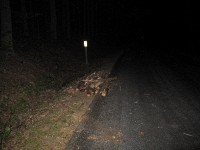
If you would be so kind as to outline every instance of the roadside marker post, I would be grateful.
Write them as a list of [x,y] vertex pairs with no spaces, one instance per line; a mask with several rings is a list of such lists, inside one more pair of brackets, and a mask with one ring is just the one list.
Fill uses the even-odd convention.
[[84,43],[85,53],[85,57],[86,65],[88,65],[88,56],[87,51],[88,43],[85,39]]

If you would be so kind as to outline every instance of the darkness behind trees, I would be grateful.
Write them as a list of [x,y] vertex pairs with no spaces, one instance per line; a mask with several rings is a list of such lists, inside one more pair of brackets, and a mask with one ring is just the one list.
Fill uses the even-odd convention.
[[40,39],[62,41],[81,41],[84,39],[89,39],[94,43],[100,43],[118,45],[125,47],[132,47],[133,43],[145,42],[149,47],[162,47],[166,48],[171,47],[181,47],[190,51],[198,44],[199,39],[197,38],[199,34],[198,13],[196,8],[195,10],[195,4],[183,2],[180,3],[172,1],[160,2],[152,1],[154,2],[143,1],[130,1],[98,0],[94,1],[90,0],[17,0],[10,0],[12,23],[12,33],[14,42],[24,39]]
[[[199,78],[200,74],[199,70],[200,58],[198,55],[200,26],[199,19],[199,9],[197,4],[190,2],[168,0],[164,1],[136,0],[0,0],[1,17],[0,68],[0,148],[3,145],[4,131],[7,131],[7,122],[11,121],[12,112],[9,111],[13,109],[19,108],[18,114],[22,111],[17,103],[21,103],[25,111],[32,110],[47,100],[52,100],[59,95],[59,90],[78,78],[95,71],[111,62],[116,54],[116,50],[123,50],[128,53],[123,56],[128,56],[140,59],[140,55],[147,61],[151,58],[158,58],[172,66],[175,70],[179,69],[182,74],[187,74],[194,84],[199,90]],[[86,38],[89,42],[88,55],[89,61],[89,67],[85,65],[83,42]]]

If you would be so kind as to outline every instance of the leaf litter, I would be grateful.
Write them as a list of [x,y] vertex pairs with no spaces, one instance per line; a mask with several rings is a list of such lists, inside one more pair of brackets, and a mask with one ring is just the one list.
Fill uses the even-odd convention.
[[[54,49],[52,49],[52,54],[48,53],[42,54],[35,52],[35,54],[29,54],[29,52],[23,56],[19,55],[19,57],[12,58],[0,64],[0,76],[1,80],[0,87],[1,100],[0,101],[1,106],[0,114],[1,112],[0,132],[5,134],[9,133],[9,136],[6,141],[1,142],[3,148],[6,149],[53,149],[64,149],[68,140],[76,127],[82,119],[82,116],[88,108],[94,96],[98,94],[106,97],[111,89],[111,82],[117,78],[108,78],[109,73],[107,69],[113,66],[109,59],[105,60],[101,65],[107,66],[101,69],[96,65],[92,67],[93,73],[88,74],[72,83],[66,85],[64,79],[71,81],[86,73],[83,70],[81,75],[76,71],[83,67],[82,63],[77,64],[77,60],[81,60],[79,56],[75,59],[66,59],[66,56],[73,56],[69,54],[62,54],[64,60],[68,60],[70,62],[58,62],[51,64],[55,60],[62,60],[59,56],[53,54]],[[65,53],[65,50],[61,49],[62,52]],[[62,89],[58,89],[62,84]],[[1,132],[3,131],[10,131],[8,132]]]

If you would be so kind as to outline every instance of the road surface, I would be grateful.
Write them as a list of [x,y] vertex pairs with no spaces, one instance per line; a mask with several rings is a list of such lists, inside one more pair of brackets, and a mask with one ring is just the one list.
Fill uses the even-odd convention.
[[107,97],[96,97],[88,112],[84,121],[77,129],[66,148],[68,150],[185,150],[200,149],[200,108],[199,73],[199,65],[192,62],[184,63],[184,60],[174,55],[173,57],[161,55],[152,55],[142,50],[146,48],[138,48],[137,51],[131,50],[125,54],[115,72],[115,74],[118,78],[114,87]]

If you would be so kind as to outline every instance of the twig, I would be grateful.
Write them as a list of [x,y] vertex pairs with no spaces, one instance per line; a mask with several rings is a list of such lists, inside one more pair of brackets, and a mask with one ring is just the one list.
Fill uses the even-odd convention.
[[187,133],[183,133],[184,135],[192,137],[193,135]]

